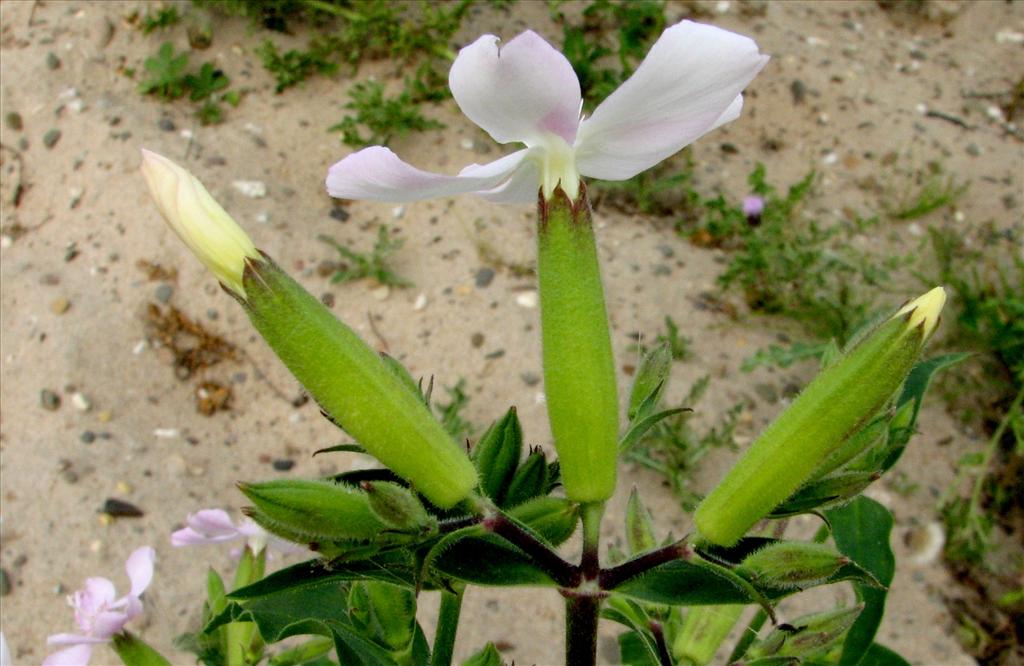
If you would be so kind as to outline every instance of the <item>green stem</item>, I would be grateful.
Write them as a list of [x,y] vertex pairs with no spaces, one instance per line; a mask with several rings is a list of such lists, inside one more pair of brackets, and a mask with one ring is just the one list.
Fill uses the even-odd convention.
[[[231,622],[224,627],[224,637],[227,666],[244,666],[248,664],[255,634],[255,624],[251,622]],[[265,569],[266,549],[261,550],[259,554],[254,554],[250,548],[246,546],[239,561],[235,575],[233,589],[239,589],[262,579]]]
[[980,513],[981,494],[984,486],[984,481],[988,474],[993,457],[998,449],[1004,433],[1009,425],[1014,414],[1021,406],[1024,396],[1024,387],[1017,395],[998,426],[989,442],[984,458],[979,468],[979,473],[974,481],[970,501],[969,516],[974,516]]
[[450,666],[452,661],[461,608],[464,586],[455,587],[455,593],[442,591],[438,620],[430,663],[431,666]]
[[593,594],[582,594],[574,591],[566,595],[566,666],[593,666],[596,662],[597,633],[599,612],[601,604],[601,596]]
[[605,507],[605,502],[581,504],[581,515],[583,531],[583,548],[581,562],[581,570],[585,579],[593,580],[598,578],[600,574],[599,554],[600,542],[600,527]]
[[741,635],[731,654],[727,659],[727,663],[732,664],[741,658],[757,637],[759,631],[764,624],[768,616],[766,612],[762,609],[758,609],[756,613]]

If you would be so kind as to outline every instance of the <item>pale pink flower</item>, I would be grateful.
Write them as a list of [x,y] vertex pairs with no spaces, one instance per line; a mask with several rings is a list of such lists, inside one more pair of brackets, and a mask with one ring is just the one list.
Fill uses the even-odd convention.
[[325,183],[332,197],[393,202],[411,201],[472,192],[497,202],[534,202],[539,188],[547,199],[559,185],[573,200],[577,196],[581,176],[610,180],[626,180],[664,160],[708,132],[739,117],[743,102],[741,92],[768,61],[751,39],[716,27],[684,21],[666,29],[631,77],[603,101],[588,118],[581,118],[582,101],[579,81],[568,60],[536,33],[527,30],[502,46],[498,37],[486,34],[461,50],[450,71],[449,85],[458,107],[500,144],[521,143],[527,147],[484,165],[471,164],[454,177],[426,172],[405,163],[386,147],[375,146],[353,153],[331,167]]
[[742,202],[742,209],[745,216],[749,218],[752,217],[760,217],[764,210],[765,202],[762,197],[755,195],[751,195],[744,198]]
[[205,509],[189,515],[186,520],[186,527],[176,531],[171,536],[171,544],[176,547],[222,543],[245,538],[248,547],[254,554],[258,554],[269,545],[283,554],[302,552],[303,548],[271,535],[249,518],[244,518],[236,525],[225,511],[218,509]]
[[48,656],[42,666],[83,666],[88,663],[95,645],[109,642],[113,636],[121,632],[126,624],[142,612],[141,595],[152,580],[155,557],[155,550],[147,545],[135,550],[127,559],[125,568],[130,582],[130,592],[126,595],[117,599],[114,584],[106,578],[93,577],[86,580],[83,588],[68,597],[68,603],[75,609],[75,619],[82,634],[55,634],[48,637],[48,644],[70,646]]

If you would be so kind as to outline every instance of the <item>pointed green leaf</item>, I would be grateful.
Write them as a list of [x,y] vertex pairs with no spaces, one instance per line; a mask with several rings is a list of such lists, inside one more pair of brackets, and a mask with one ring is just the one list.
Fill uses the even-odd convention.
[[479,440],[472,451],[472,458],[480,479],[480,487],[484,494],[494,500],[497,504],[501,505],[514,475],[521,455],[522,445],[522,431],[515,407],[511,407],[503,418],[494,423]]

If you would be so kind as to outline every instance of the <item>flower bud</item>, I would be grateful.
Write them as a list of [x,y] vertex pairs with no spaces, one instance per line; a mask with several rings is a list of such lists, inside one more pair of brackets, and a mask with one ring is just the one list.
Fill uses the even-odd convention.
[[514,507],[528,500],[548,493],[551,482],[551,471],[546,458],[542,450],[538,449],[528,455],[516,470],[509,484],[505,497],[504,506]]
[[777,542],[760,549],[747,556],[735,571],[758,585],[780,588],[801,587],[825,580],[851,561],[829,545],[812,543],[794,542]]
[[803,486],[770,513],[773,518],[785,517],[805,513],[813,509],[820,510],[844,504],[862,492],[872,483],[880,478],[881,474],[876,471],[851,471],[836,473],[810,482]]
[[373,538],[387,527],[377,516],[371,508],[367,493],[352,486],[325,481],[299,480],[283,480],[258,483],[239,483],[238,487],[255,506],[259,513],[252,516],[259,522],[258,516],[264,517],[291,533],[318,540],[363,540]]
[[698,507],[694,519],[701,537],[712,543],[727,546],[736,543],[755,522],[768,514],[808,480],[823,463],[880,410],[899,387],[915,363],[927,339],[934,330],[946,294],[939,287],[909,303],[819,374],[793,402],[761,435]]
[[522,444],[522,431],[517,415],[515,407],[511,407],[503,418],[492,424],[472,449],[472,458],[480,479],[480,487],[484,494],[500,505],[504,500],[504,496],[515,472],[521,454]]
[[672,647],[673,655],[678,663],[696,666],[705,666],[711,663],[715,655],[745,609],[741,604],[693,606],[686,609],[681,629],[677,634]]
[[436,520],[429,515],[418,498],[408,489],[395,482],[364,482],[361,487],[366,491],[371,511],[383,522],[393,529],[405,532],[427,530],[436,525]]
[[750,649],[746,656],[753,657],[768,656],[791,657],[804,657],[825,649],[837,641],[855,621],[863,608],[863,603],[854,606],[821,613],[803,616],[789,623],[780,625],[771,632],[761,641]]
[[559,458],[566,495],[572,500],[583,503],[605,501],[615,489],[618,433],[618,404],[615,370],[595,241],[585,189],[575,203],[559,188],[550,198],[539,203],[538,264],[545,391],[552,434]]
[[629,419],[633,419],[640,410],[641,406],[646,405],[652,408],[656,405],[665,389],[669,377],[672,360],[671,350],[667,344],[660,344],[643,354],[637,371],[631,392],[627,415]]
[[575,503],[559,497],[546,496],[532,499],[513,508],[508,512],[510,516],[523,523],[548,542],[555,545],[559,545],[569,538],[575,530],[579,519],[579,506]]
[[213,198],[205,188],[191,173],[164,157],[143,148],[142,171],[154,200],[166,221],[193,253],[217,278],[222,284],[241,298],[245,298],[242,276],[246,261],[260,258],[257,250],[247,235]]
[[655,548],[658,544],[654,531],[653,519],[639,496],[637,489],[634,487],[631,493],[627,504],[626,519],[626,534],[631,554],[635,555]]

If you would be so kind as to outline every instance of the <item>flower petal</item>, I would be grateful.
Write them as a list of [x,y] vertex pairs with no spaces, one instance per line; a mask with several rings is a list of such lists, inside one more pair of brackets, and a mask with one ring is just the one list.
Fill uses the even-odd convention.
[[131,588],[129,593],[130,597],[139,597],[151,582],[154,568],[155,552],[153,548],[148,546],[144,546],[135,550],[126,561],[126,571],[131,583]]
[[498,37],[486,34],[461,50],[450,71],[449,84],[455,100],[465,115],[487,132],[499,143],[520,142],[532,144],[533,138],[549,132],[559,135],[571,145],[575,140],[580,118],[581,96],[579,81],[568,60],[534,31],[526,31],[500,47]]
[[[521,164],[503,184],[491,190],[474,193],[487,200],[497,203],[535,203],[540,189],[540,174],[537,162],[533,157],[543,149],[537,148],[530,148]],[[478,165],[472,165],[462,170],[459,175],[471,176],[486,168]]]
[[189,515],[186,520],[187,527],[175,531],[170,538],[171,544],[176,547],[224,542],[237,538],[244,534],[233,522],[227,513],[220,509],[205,509]]
[[768,61],[769,57],[759,54],[757,45],[749,38],[711,26],[684,21],[665,30],[633,75],[595,109],[593,115],[582,122],[576,143],[577,166],[583,175],[610,180],[625,180],[655,165],[712,129],[737,117],[742,106],[741,92]]
[[[120,611],[106,611],[96,615],[93,619],[93,625],[90,633],[92,637],[97,639],[108,640],[116,634],[121,632],[124,626],[131,618],[126,612]],[[139,605],[141,611],[141,605],[136,599],[135,604]]]
[[471,165],[456,177],[424,171],[405,163],[390,150],[381,146],[373,146],[349,155],[331,167],[326,180],[327,191],[332,197],[390,202],[398,203],[493,189],[502,185],[518,169],[528,150],[521,150],[484,165]]
[[78,644],[50,655],[42,662],[42,666],[86,666],[90,659],[93,647],[91,644]]
[[90,644],[99,644],[108,642],[108,639],[104,639],[76,634],[61,633],[48,636],[47,640],[47,644],[52,645],[67,645]]
[[115,586],[110,580],[102,577],[91,577],[86,580],[82,589],[77,591],[70,598],[72,606],[78,611],[93,614],[114,601],[116,594]]

